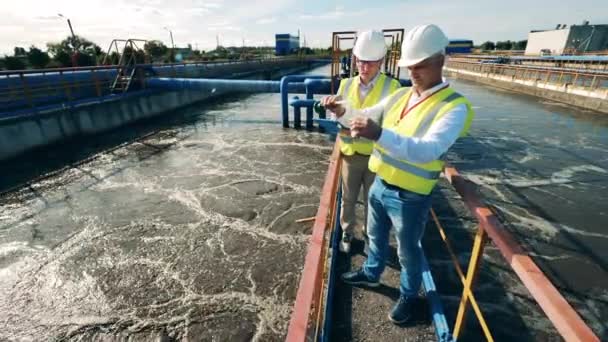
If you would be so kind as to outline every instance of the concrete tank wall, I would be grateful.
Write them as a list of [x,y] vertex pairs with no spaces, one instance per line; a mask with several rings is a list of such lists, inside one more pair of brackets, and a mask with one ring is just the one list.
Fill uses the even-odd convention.
[[444,73],[450,76],[474,81],[496,87],[523,93],[592,110],[608,114],[608,89],[604,88],[599,88],[594,90],[590,90],[572,85],[560,86],[532,80],[521,80],[515,79],[511,76],[488,74],[450,68],[444,68]]
[[[34,115],[20,116],[0,119],[0,160],[4,160],[18,155],[34,148],[48,145],[80,136],[86,136],[106,131],[143,119],[150,118],[187,105],[225,94],[220,92],[208,93],[187,90],[176,92],[170,92],[151,90],[141,90],[123,97],[110,100],[103,103],[88,104],[72,108],[60,109]],[[308,68],[299,64],[292,64],[271,76],[280,76]],[[249,73],[247,78],[252,79],[268,78],[267,70],[255,74]]]

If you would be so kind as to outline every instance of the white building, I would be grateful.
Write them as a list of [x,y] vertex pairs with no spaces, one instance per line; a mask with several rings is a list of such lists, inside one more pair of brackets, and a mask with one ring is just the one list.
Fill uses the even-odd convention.
[[532,31],[529,33],[527,46],[525,52],[526,55],[538,55],[542,52],[558,55],[569,53],[606,50],[608,47],[608,25],[589,25],[586,20],[582,25],[572,25],[568,28],[567,25],[557,25],[555,30]]

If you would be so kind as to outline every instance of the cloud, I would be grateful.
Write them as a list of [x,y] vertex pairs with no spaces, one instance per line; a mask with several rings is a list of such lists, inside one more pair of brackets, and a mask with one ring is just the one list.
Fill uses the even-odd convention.
[[334,20],[343,19],[349,17],[354,17],[362,15],[366,12],[362,11],[345,12],[343,6],[337,6],[333,11],[329,11],[324,13],[316,14],[303,14],[299,16],[300,19],[305,20]]
[[217,9],[222,7],[222,4],[216,3],[204,3],[203,6],[210,9]]
[[262,18],[256,21],[256,24],[268,24],[276,22],[277,18],[275,17],[272,17],[268,18]]
[[50,15],[46,16],[38,16],[34,17],[35,20],[40,21],[48,21],[63,20],[62,18],[61,18],[57,15]]
[[187,13],[191,15],[199,16],[204,15],[210,12],[210,9],[203,7],[200,7],[196,8],[191,8],[186,10]]

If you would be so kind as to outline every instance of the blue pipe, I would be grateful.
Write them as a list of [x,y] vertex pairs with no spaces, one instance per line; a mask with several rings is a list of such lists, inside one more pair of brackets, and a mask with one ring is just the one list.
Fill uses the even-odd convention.
[[[146,87],[167,90],[183,90],[187,89],[207,91],[211,92],[222,91],[260,93],[278,93],[283,89],[281,81],[248,80],[226,79],[214,79],[204,78],[198,79],[176,78],[150,78],[146,80]],[[288,85],[288,91],[295,93],[305,93],[305,84],[301,83],[293,83]]]
[[338,186],[338,191],[336,199],[336,212],[334,230],[331,238],[330,247],[332,251],[331,254],[331,259],[328,277],[328,282],[327,286],[328,290],[326,300],[324,319],[323,326],[320,339],[322,342],[326,342],[330,340],[331,330],[333,322],[333,307],[337,261],[339,253],[339,244],[342,234],[342,229],[340,224],[341,206],[341,196],[342,198],[341,184],[342,180],[340,180]]
[[301,107],[307,107],[306,118],[306,129],[311,130],[314,128],[313,123],[313,112],[312,110],[314,105],[317,101],[313,99],[299,99],[298,97],[294,97],[289,101],[289,105],[294,107],[294,128],[300,128],[301,119],[300,121],[301,110],[300,112]]
[[289,126],[289,120],[288,115],[289,111],[288,104],[288,90],[290,89],[289,82],[301,82],[308,78],[309,79],[323,79],[328,77],[320,75],[289,75],[281,78],[280,84],[281,101],[282,109],[282,117],[283,127],[288,128]]
[[[331,93],[331,81],[328,79],[306,79],[304,82],[306,89],[306,100],[312,100],[314,93],[329,94]],[[307,110],[307,129],[312,131],[313,125],[312,121],[313,119],[313,107],[308,105]],[[326,115],[320,115],[320,117],[324,119]]]
[[442,304],[438,293],[424,252],[421,252],[422,256],[421,260],[422,278],[423,286],[429,303],[437,339],[440,342],[454,342],[453,337],[451,333],[444,313]]
[[[299,105],[294,105],[294,128],[298,128],[298,130],[301,126],[301,106]],[[290,102],[290,104],[293,103],[297,103],[301,101],[298,96],[294,96]]]
[[290,105],[294,107],[305,107],[314,106],[314,105],[317,101],[313,99],[313,100],[304,99],[300,99],[297,97],[293,97],[292,100],[289,101],[289,105]]

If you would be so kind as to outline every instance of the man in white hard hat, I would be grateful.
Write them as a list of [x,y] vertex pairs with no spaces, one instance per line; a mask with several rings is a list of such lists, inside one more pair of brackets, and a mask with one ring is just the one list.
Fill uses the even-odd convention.
[[[400,83],[380,72],[381,67],[386,53],[386,45],[383,32],[372,30],[361,32],[358,36],[352,52],[356,60],[356,66],[359,72],[359,76],[341,80],[337,96],[326,97],[321,100],[322,104],[332,103],[338,99],[345,97],[354,109],[366,108],[376,104],[400,87]],[[341,168],[342,184],[341,222],[343,232],[340,248],[344,253],[349,253],[356,223],[355,209],[360,190],[363,186],[363,198],[365,205],[365,215],[367,215],[367,196],[375,175],[368,168],[369,157],[373,149],[373,141],[362,137],[354,138],[345,134],[339,134],[340,148],[343,155]]]
[[[468,131],[474,115],[470,102],[463,96],[454,91],[442,78],[445,49],[449,40],[436,25],[422,25],[414,28],[405,35],[399,67],[407,67],[414,87],[401,89],[377,105],[362,111],[364,115],[351,120],[351,134],[356,137],[363,137],[375,141],[374,149],[369,162],[369,169],[377,175],[370,190],[368,222],[369,248],[368,257],[361,269],[343,274],[342,280],[353,285],[378,286],[388,251],[390,226],[394,227],[398,245],[398,254],[401,267],[400,286],[401,297],[389,314],[389,319],[398,324],[410,320],[412,302],[417,296],[421,283],[421,241],[431,204],[431,193],[437,182],[444,165],[443,158],[451,145]],[[369,119],[380,115],[384,118],[381,124]],[[336,115],[342,115],[349,109],[335,108]]]

